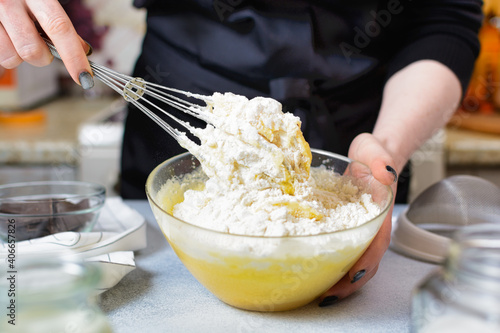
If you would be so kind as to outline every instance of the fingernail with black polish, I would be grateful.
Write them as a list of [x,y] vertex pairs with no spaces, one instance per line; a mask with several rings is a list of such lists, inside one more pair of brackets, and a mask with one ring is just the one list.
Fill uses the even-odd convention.
[[90,73],[89,73],[85,71],[79,74],[79,80],[82,87],[84,90],[90,89],[94,86],[94,82],[93,78]]
[[327,296],[317,305],[320,307],[324,307],[329,306],[337,302],[338,301],[338,297],[336,296]]
[[361,270],[356,273],[351,281],[351,283],[354,283],[361,279],[365,274],[366,272],[365,270]]
[[396,183],[398,179],[398,177],[397,173],[394,168],[390,167],[392,166],[387,165],[386,168],[387,171],[393,174],[394,178],[394,183]]
[[88,42],[84,40],[84,42],[88,45],[89,49],[86,54],[86,56],[90,56],[93,52],[93,48],[92,47]]

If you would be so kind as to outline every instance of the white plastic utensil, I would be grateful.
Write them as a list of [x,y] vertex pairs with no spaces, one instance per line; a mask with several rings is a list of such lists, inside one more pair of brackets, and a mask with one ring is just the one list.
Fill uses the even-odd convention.
[[432,185],[421,193],[398,218],[393,231],[391,246],[394,250],[417,259],[437,263],[441,263],[447,255],[450,242],[450,238],[454,231],[468,225],[486,223],[500,223],[500,187],[482,178],[465,175],[459,175],[444,179]]

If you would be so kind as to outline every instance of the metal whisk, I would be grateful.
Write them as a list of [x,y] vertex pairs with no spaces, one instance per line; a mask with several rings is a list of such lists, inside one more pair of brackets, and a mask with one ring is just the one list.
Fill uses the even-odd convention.
[[[195,128],[187,122],[183,121],[164,110],[158,105],[147,99],[144,95],[149,96],[158,101],[159,101],[206,122],[211,124],[207,111],[207,107],[192,103],[172,94],[182,95],[205,101],[210,101],[211,97],[192,93],[148,82],[141,78],[137,77],[133,77],[119,73],[104,66],[89,61],[94,76],[118,93],[127,101],[134,105],[179,142],[180,137],[183,133],[173,127],[152,111],[149,107],[153,108],[169,117],[188,130],[191,131]],[[50,40],[43,38],[53,56],[61,60],[61,58],[56,48]]]

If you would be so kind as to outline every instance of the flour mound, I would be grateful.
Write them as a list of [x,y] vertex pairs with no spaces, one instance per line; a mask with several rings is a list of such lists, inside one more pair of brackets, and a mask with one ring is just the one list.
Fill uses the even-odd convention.
[[325,167],[311,169],[311,151],[301,132],[299,118],[291,114],[282,112],[280,103],[270,98],[258,97],[250,100],[240,95],[216,93],[208,99],[204,117],[208,123],[206,127],[193,129],[192,134],[199,138],[200,144],[195,143],[186,136],[182,136],[180,143],[200,161],[203,172],[209,177],[202,188],[190,189],[184,192],[184,200],[173,208],[173,215],[188,222],[205,228],[234,234],[268,236],[311,235],[356,227],[377,216],[380,212],[380,207],[374,203],[370,195],[349,178],[340,176]]

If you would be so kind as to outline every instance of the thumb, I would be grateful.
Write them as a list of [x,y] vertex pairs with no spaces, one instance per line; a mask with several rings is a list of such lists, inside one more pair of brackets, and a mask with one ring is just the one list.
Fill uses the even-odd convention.
[[394,160],[378,139],[371,134],[367,133],[362,133],[353,140],[350,146],[348,156],[353,160],[361,162],[368,166],[371,171],[373,176],[380,182],[385,185],[393,185],[397,180],[397,174]]

